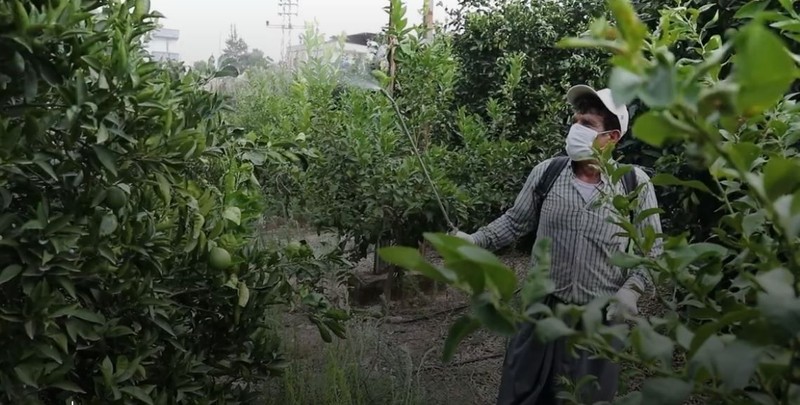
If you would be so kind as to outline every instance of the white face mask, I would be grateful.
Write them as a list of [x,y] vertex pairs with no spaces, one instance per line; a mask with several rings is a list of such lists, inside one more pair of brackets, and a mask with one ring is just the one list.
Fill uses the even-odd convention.
[[601,133],[583,125],[577,123],[572,125],[566,138],[566,151],[571,160],[576,161],[593,160],[593,144],[598,135],[612,131],[606,131]]

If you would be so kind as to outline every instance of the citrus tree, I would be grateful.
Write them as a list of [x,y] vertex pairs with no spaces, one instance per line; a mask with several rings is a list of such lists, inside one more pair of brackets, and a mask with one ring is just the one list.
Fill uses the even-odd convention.
[[[284,207],[282,214],[304,220],[317,229],[338,234],[344,247],[350,241],[354,258],[366,257],[369,246],[380,242],[415,244],[427,229],[446,229],[446,221],[415,153],[415,143],[452,220],[466,227],[477,227],[507,207],[535,158],[532,141],[495,140],[491,135],[499,130],[510,133],[513,126],[513,99],[524,74],[524,55],[514,55],[497,62],[504,74],[501,96],[491,101],[492,116],[485,118],[464,109],[453,111],[445,108],[453,102],[455,81],[460,75],[450,38],[440,31],[431,42],[423,40],[425,31],[408,23],[402,2],[394,0],[392,26],[387,30],[398,40],[395,51],[396,73],[392,79],[383,72],[373,76],[355,74],[342,69],[336,61],[336,52],[322,46],[323,38],[315,29],[309,30],[303,38],[310,58],[290,73],[269,71],[248,73],[247,85],[239,87],[235,95],[236,110],[231,116],[234,121],[255,134],[265,144],[294,144],[308,157],[304,171],[290,160],[257,169],[259,181],[268,188],[267,193]],[[379,89],[388,85],[394,83],[392,94],[401,114],[397,114],[391,102]]]
[[497,139],[535,140],[534,150],[548,157],[561,150],[565,131],[565,114],[568,110],[563,94],[572,85],[582,83],[593,85],[603,78],[608,66],[596,50],[566,50],[553,46],[562,37],[576,35],[587,27],[593,16],[602,15],[605,11],[602,1],[555,1],[551,0],[537,1],[506,0],[489,2],[480,0],[461,0],[459,12],[454,13],[451,25],[454,52],[460,67],[460,76],[455,88],[455,108],[462,107],[488,118],[492,113],[492,101],[503,97],[503,86],[506,80],[506,66],[496,63],[513,55],[524,55],[518,89],[513,94],[508,119],[503,121],[514,123],[508,130],[497,128],[490,132],[491,137]]
[[[693,394],[708,403],[735,404],[790,404],[800,402],[800,340],[800,290],[798,259],[798,191],[797,105],[786,93],[798,76],[797,57],[787,49],[796,40],[790,30],[800,19],[791,2],[751,2],[736,12],[741,28],[703,41],[703,58],[676,60],[673,48],[687,33],[684,26],[673,24],[676,14],[683,18],[698,11],[691,8],[664,10],[656,31],[649,31],[627,0],[609,0],[614,24],[604,19],[595,20],[586,36],[563,40],[561,46],[600,48],[612,54],[613,71],[608,82],[623,103],[637,98],[649,108],[632,126],[636,137],[657,149],[678,141],[690,145],[697,153],[697,163],[710,174],[714,187],[665,173],[654,176],[653,184],[694,188],[719,200],[725,209],[715,227],[713,241],[687,239],[687,234],[657,235],[651,229],[637,225],[653,211],[628,217],[637,204],[637,191],[627,197],[609,195],[617,213],[610,218],[633,239],[632,249],[611,258],[624,271],[645,268],[658,283],[664,315],[632,317],[630,325],[607,326],[601,323],[602,309],[609,298],[599,298],[584,306],[562,305],[550,309],[539,302],[553,290],[548,278],[548,240],[536,241],[533,265],[520,289],[517,301],[512,300],[518,285],[513,273],[490,253],[451,236],[431,233],[426,236],[445,260],[443,265],[433,265],[408,248],[386,248],[382,253],[385,259],[463,290],[472,296],[472,311],[452,325],[444,353],[449,358],[459,341],[481,326],[510,336],[520,321],[535,322],[539,340],[568,336],[572,342],[607,358],[630,363],[646,380],[640,389],[616,401],[627,404],[682,404]],[[617,179],[632,167],[612,163],[607,154],[599,159],[610,178]],[[664,254],[652,258],[649,254],[657,237],[664,239]],[[582,404],[581,391],[561,393],[567,401]],[[613,337],[624,342],[624,351],[614,350],[610,344]],[[724,67],[732,72],[723,79],[720,73]]]
[[0,339],[0,379],[2,403],[148,403],[252,401],[263,379],[281,370],[284,364],[268,307],[277,304],[295,304],[307,311],[324,335],[344,333],[337,320],[345,315],[331,308],[318,292],[313,270],[323,265],[311,253],[263,249],[256,241],[253,225],[266,205],[253,170],[282,149],[258,143],[222,120],[227,101],[199,88],[207,79],[152,61],[141,43],[160,15],[149,10],[149,1],[16,1],[0,3],[0,223]]

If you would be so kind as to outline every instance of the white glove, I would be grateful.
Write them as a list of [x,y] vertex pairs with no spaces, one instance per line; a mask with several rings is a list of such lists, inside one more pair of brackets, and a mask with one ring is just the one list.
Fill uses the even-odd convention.
[[474,244],[474,241],[473,237],[469,234],[456,230],[456,231],[452,233],[452,235],[462,239],[473,244]]
[[624,321],[625,317],[638,315],[638,309],[637,304],[640,294],[634,290],[624,287],[616,293],[608,307],[606,317],[606,321],[620,322]]

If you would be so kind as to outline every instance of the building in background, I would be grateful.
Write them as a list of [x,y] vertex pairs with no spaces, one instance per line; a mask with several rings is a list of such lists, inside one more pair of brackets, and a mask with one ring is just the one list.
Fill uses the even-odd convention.
[[315,59],[320,58],[334,64],[338,64],[344,69],[357,69],[366,66],[372,61],[377,49],[377,34],[365,32],[343,36],[333,36],[319,46],[311,50],[304,44],[293,45],[287,48],[286,55],[286,59],[284,63],[286,67],[293,69],[309,59],[309,56]]
[[173,29],[162,28],[153,32],[151,35],[147,46],[148,50],[154,59],[162,61],[167,60],[171,60],[176,61],[180,60],[180,55],[177,51],[177,44],[180,34],[179,30]]

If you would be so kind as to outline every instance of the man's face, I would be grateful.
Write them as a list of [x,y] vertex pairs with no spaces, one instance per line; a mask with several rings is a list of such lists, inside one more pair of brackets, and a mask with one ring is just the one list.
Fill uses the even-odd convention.
[[606,146],[616,144],[620,137],[620,132],[617,130],[613,130],[609,131],[604,127],[602,115],[593,111],[589,111],[584,113],[575,113],[573,116],[573,123],[580,124],[593,129],[599,133],[595,140],[594,145],[598,150],[605,150]]

